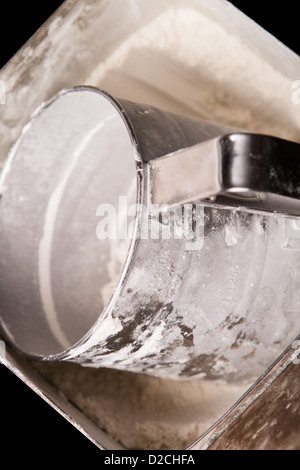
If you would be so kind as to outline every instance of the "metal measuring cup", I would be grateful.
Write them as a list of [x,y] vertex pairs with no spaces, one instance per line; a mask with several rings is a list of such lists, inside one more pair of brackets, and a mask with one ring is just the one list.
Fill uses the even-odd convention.
[[61,92],[37,110],[12,149],[0,178],[0,265],[0,322],[5,339],[30,359],[45,361],[70,361],[93,367],[109,367],[173,378],[247,378],[259,375],[297,335],[299,327],[298,314],[293,301],[299,280],[300,261],[295,260],[295,253],[300,247],[297,220],[299,213],[299,145],[271,137],[246,133],[217,124],[166,112],[153,107],[115,99],[94,87],[79,87]]

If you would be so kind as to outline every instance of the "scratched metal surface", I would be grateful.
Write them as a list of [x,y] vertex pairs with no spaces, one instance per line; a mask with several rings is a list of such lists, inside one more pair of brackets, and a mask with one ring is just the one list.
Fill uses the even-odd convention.
[[297,342],[285,352],[263,376],[220,421],[209,430],[191,449],[196,450],[300,450],[300,365],[296,355],[300,352],[299,337]]

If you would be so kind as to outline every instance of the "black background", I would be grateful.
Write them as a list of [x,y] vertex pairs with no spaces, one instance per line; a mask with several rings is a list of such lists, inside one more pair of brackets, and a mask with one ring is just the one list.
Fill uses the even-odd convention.
[[[48,463],[56,462],[61,454],[68,458],[70,465],[79,455],[88,458],[87,462],[92,457],[100,457],[98,449],[83,436],[78,431],[4,367],[0,365],[0,457],[3,462],[5,456],[9,457],[11,462],[20,459],[25,462],[32,461],[42,466]],[[14,55],[62,2],[53,0],[39,3],[28,0],[22,2],[0,3],[0,69]],[[296,2],[292,1],[278,2],[257,2],[233,1],[232,3],[300,55],[299,26],[298,10],[295,9]],[[265,9],[261,9],[259,5],[263,5]],[[37,449],[41,456],[37,456]]]

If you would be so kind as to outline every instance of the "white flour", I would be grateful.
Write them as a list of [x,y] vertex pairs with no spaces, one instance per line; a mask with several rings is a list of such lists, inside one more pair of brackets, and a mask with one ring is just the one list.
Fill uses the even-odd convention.
[[291,98],[291,81],[257,55],[238,38],[193,8],[174,8],[168,10],[124,41],[86,80],[86,84],[98,86],[118,97],[140,102],[146,102],[174,112],[181,112],[243,128],[247,130],[268,133],[281,137],[299,140],[300,116],[298,107],[293,104]]
[[101,370],[87,369],[73,364],[45,365],[37,364],[38,368],[63,394],[80,408],[93,422],[128,449],[158,450],[169,449],[184,449],[191,445],[203,433],[221,417],[247,389],[246,385],[218,383],[206,381],[199,382],[162,380],[154,377],[106,369]]

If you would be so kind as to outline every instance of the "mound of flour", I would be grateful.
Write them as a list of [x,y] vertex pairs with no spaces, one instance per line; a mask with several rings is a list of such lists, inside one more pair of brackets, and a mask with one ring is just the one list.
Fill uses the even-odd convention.
[[182,450],[193,444],[197,438],[218,420],[235,402],[247,389],[246,384],[229,384],[206,381],[197,382],[164,380],[149,376],[106,369],[97,370],[83,367],[73,364],[35,364],[41,374],[90,418],[93,422],[127,449],[156,450]]
[[292,85],[291,80],[253,51],[250,46],[230,32],[230,24],[227,30],[192,6],[193,2],[187,1],[185,7],[169,8],[148,24],[129,36],[95,70],[86,80],[86,84],[100,87],[117,97],[154,105],[170,111],[192,115],[205,119],[220,122],[252,131],[265,133],[288,139],[299,141],[300,119],[299,107],[292,104]]

